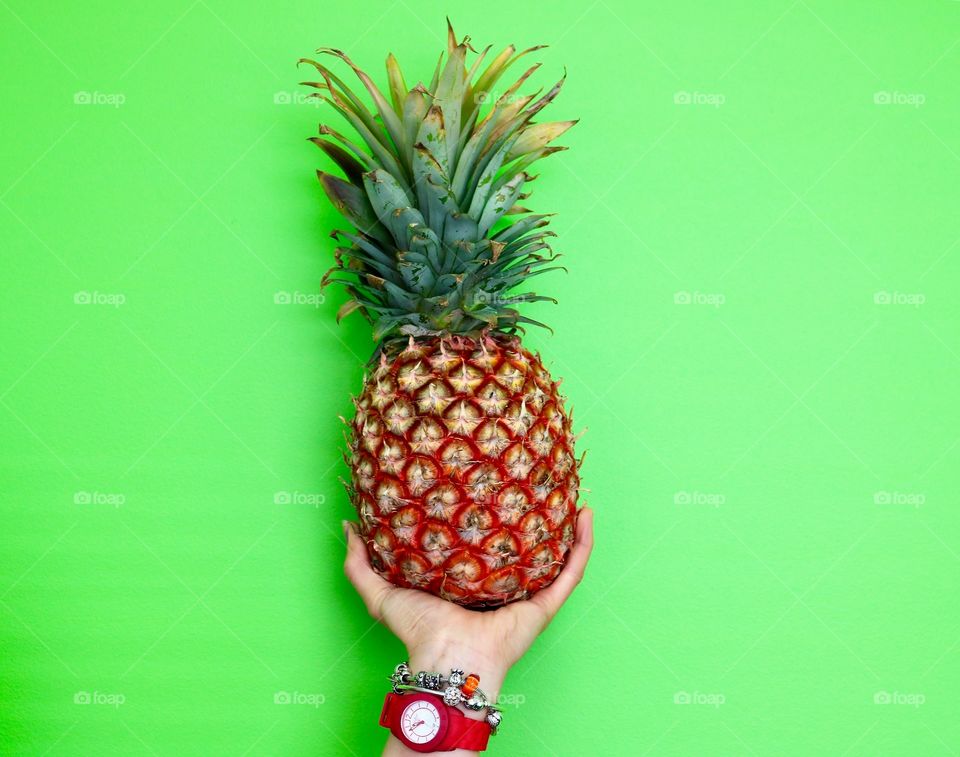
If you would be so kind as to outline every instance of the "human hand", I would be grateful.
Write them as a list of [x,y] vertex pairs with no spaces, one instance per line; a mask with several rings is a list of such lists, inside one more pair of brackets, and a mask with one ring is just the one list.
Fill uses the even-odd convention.
[[[481,612],[467,609],[426,592],[394,586],[374,571],[370,565],[366,548],[354,524],[343,521],[348,543],[344,571],[362,598],[370,615],[387,626],[406,646],[411,670],[445,671],[455,667],[480,676],[481,688],[494,702],[507,672],[525,653],[539,634],[544,630],[582,579],[593,545],[593,510],[584,506],[578,513],[575,541],[562,570],[554,582],[526,600],[517,601],[495,610]],[[401,753],[399,743],[392,738],[387,750]],[[477,712],[467,716],[481,717]]]

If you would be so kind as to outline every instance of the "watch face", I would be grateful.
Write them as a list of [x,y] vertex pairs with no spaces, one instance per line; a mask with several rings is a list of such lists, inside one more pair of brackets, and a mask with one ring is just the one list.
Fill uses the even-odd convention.
[[441,726],[441,715],[439,709],[430,701],[419,699],[411,703],[404,709],[400,719],[400,727],[403,734],[409,741],[415,744],[427,744],[436,738]]

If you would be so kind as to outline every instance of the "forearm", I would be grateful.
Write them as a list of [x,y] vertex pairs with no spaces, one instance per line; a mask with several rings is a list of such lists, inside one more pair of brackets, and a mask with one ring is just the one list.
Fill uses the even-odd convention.
[[[503,663],[494,659],[495,655],[488,651],[475,648],[466,643],[446,644],[437,643],[408,650],[410,669],[415,672],[422,671],[435,671],[449,674],[451,669],[463,669],[467,674],[474,673],[480,677],[480,687],[491,702],[496,702],[507,671]],[[407,747],[391,734],[383,752],[384,757],[408,757],[419,754]],[[484,720],[486,712],[463,710],[465,717],[476,720]],[[465,750],[456,750],[447,754],[464,757],[478,753]]]

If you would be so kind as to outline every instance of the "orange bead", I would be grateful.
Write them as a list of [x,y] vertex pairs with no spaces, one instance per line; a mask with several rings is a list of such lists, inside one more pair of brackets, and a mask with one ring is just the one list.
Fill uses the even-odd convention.
[[461,689],[462,692],[468,697],[472,696],[475,690],[478,688],[480,680],[476,674],[471,673],[467,677]]

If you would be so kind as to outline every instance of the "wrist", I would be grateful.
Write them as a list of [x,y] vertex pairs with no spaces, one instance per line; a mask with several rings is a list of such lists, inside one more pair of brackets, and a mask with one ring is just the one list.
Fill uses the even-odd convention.
[[[498,658],[494,651],[476,647],[457,639],[449,641],[432,641],[428,643],[413,646],[408,649],[408,664],[412,671],[435,671],[448,674],[451,669],[461,669],[467,674],[476,674],[480,680],[479,686],[491,702],[496,702],[508,670],[506,664]],[[464,711],[465,716],[478,720],[484,720],[484,712]]]

